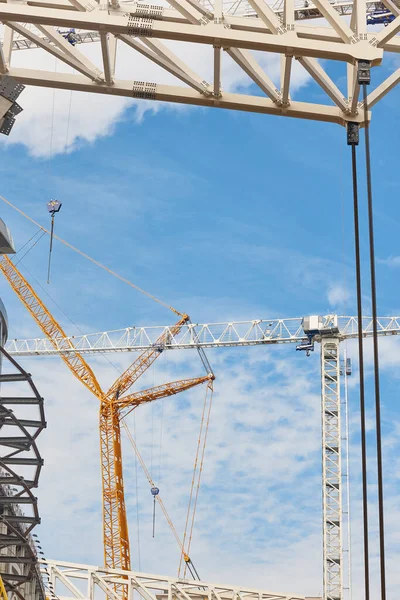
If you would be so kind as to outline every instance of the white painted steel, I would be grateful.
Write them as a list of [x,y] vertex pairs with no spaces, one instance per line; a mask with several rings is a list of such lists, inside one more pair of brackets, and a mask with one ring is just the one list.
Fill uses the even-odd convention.
[[342,600],[343,588],[343,558],[342,535],[342,521],[343,517],[342,500],[341,438],[340,370],[339,340],[336,336],[321,339],[322,424],[323,504],[323,546],[324,600]]
[[304,596],[293,593],[272,592],[244,587],[198,581],[180,579],[158,575],[111,569],[106,568],[51,560],[40,561],[43,566],[42,573],[45,580],[49,577],[58,600],[68,600],[77,598],[81,600],[94,600],[98,597],[97,592],[102,592],[114,600],[121,600],[115,591],[114,584],[117,583],[128,590],[128,600],[139,597],[146,600],[205,600],[307,600]]
[[[149,4],[111,0],[105,4],[80,0],[29,0],[25,2],[0,2],[0,20],[4,25],[4,46],[0,58],[0,71],[11,75],[25,84],[46,87],[211,107],[224,108],[344,124],[351,120],[363,124],[362,107],[352,68],[348,70],[348,80],[345,94],[329,75],[329,59],[348,63],[353,68],[358,60],[370,60],[373,66],[381,64],[384,52],[400,52],[400,16],[380,32],[366,32],[365,16],[381,6],[379,2],[358,0],[354,3],[324,0],[280,0],[276,2],[261,0],[204,0],[201,4],[191,0],[169,0],[168,4]],[[133,67],[135,54],[139,52],[182,82],[183,86],[168,85],[134,79],[117,80],[119,57],[116,46],[119,42],[130,46]],[[322,103],[316,104],[290,100],[290,77],[293,58],[298,59],[323,92]],[[47,72],[29,65],[13,68],[12,53],[19,49],[30,49],[39,47],[74,69],[73,74]],[[162,40],[209,46],[215,49],[209,56],[213,64],[205,65],[211,83],[207,83],[205,73],[194,74],[192,68],[165,46],[161,48]],[[249,95],[225,92],[221,79],[224,53],[230,56],[259,88]],[[283,66],[279,90],[261,66],[252,50],[281,54]],[[91,62],[63,38],[71,27],[75,29],[78,43],[100,41],[97,59]],[[369,95],[372,107],[400,81],[395,71]],[[328,26],[303,25],[308,19],[325,18]],[[191,53],[183,52],[186,60],[190,61]],[[353,17],[348,25],[346,14]],[[322,66],[315,59],[324,59]],[[150,38],[153,49],[149,48]]]
[[[178,334],[173,335],[169,326],[135,326],[117,330],[68,337],[81,354],[90,354],[116,352],[142,351],[153,346],[160,334],[169,333],[169,341],[164,348],[168,350],[181,349],[244,346],[272,344],[297,343],[308,340],[302,328],[302,318],[258,320],[184,325]],[[26,340],[9,339],[5,349],[12,355],[18,356],[47,355],[58,355],[69,350],[58,350],[46,339],[35,338]],[[357,338],[357,318],[353,316],[343,316],[327,315],[322,317],[324,328],[328,327],[338,320],[339,332],[338,336],[340,340]],[[400,316],[378,317],[378,336],[400,335]],[[372,318],[363,317],[363,337],[372,337]]]

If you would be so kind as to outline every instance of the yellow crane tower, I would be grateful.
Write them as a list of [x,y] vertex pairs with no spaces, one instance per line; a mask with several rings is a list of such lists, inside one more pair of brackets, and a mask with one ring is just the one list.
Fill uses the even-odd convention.
[[103,511],[103,534],[105,567],[131,570],[129,539],[124,494],[122,455],[120,429],[120,423],[127,410],[131,410],[139,405],[179,393],[215,379],[211,372],[205,376],[177,381],[126,395],[129,389],[160,355],[170,335],[174,336],[189,319],[187,314],[182,315],[177,323],[171,327],[170,332],[159,337],[153,347],[142,353],[114,383],[107,392],[103,392],[92,369],[87,363],[33,289],[11,260],[5,254],[0,260],[0,269],[22,302],[73,374],[93,393],[100,402],[100,435]]

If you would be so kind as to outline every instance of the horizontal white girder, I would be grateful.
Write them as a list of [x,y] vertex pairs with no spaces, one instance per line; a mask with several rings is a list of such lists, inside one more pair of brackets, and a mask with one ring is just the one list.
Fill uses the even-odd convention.
[[[288,319],[259,320],[200,324],[188,324],[183,326],[177,335],[172,334],[169,326],[129,327],[125,329],[68,337],[81,354],[90,354],[113,352],[142,351],[151,347],[162,334],[167,334],[170,340],[164,349],[187,349],[244,346],[303,342],[307,339],[302,326],[302,318],[292,318]],[[13,356],[56,355],[60,353],[47,339],[34,339],[22,340],[15,339],[7,341],[6,350]],[[358,334],[357,317],[337,317],[339,331],[338,336],[340,340],[356,338]],[[400,335],[400,316],[377,318],[378,336]],[[372,317],[363,317],[363,333],[366,338],[372,336]],[[336,317],[332,315],[327,315],[322,318],[325,329],[331,325]]]
[[125,14],[121,16],[98,10],[83,12],[35,7],[18,4],[0,4],[0,20],[4,22],[13,21],[34,24],[51,25],[57,27],[71,27],[97,31],[105,31],[117,34],[128,34],[148,36],[163,39],[204,44],[215,46],[242,48],[301,56],[317,57],[349,62],[362,59],[370,60],[375,65],[380,64],[383,56],[383,50],[364,41],[348,44],[326,42],[322,43],[318,40],[302,40],[293,32],[289,31],[282,34],[266,34],[249,31],[242,31],[226,28],[223,23],[210,22],[205,25],[188,23],[172,23],[146,18],[134,18]]
[[[169,6],[112,0],[106,5],[93,0],[30,0],[25,3],[0,1],[0,20],[5,26],[3,51],[0,55],[0,73],[8,73],[28,85],[122,96],[142,99],[230,109],[328,122],[345,125],[352,120],[363,126],[362,104],[358,101],[359,90],[354,77],[358,60],[369,60],[373,66],[380,65],[384,52],[400,52],[400,38],[394,34],[400,30],[400,16],[381,32],[368,34],[363,19],[380,5],[364,0],[342,2],[326,0],[316,0],[305,5],[301,0],[284,0],[274,4],[269,0],[238,0],[234,11],[225,0],[169,0]],[[132,51],[132,67],[138,52],[183,82],[184,87],[143,80],[114,80],[119,71],[117,39]],[[74,74],[47,72],[36,68],[13,67],[12,53],[15,49],[39,47],[72,67]],[[292,100],[291,89],[293,58],[298,59],[324,92],[327,103],[318,104],[301,101],[301,97]],[[257,86],[258,90],[250,94],[232,93],[224,91],[224,50]],[[213,54],[207,69],[209,84],[204,73],[194,72],[191,53],[179,52],[187,43],[213,47]],[[281,82],[278,88],[257,57],[254,51],[279,54],[282,58]],[[63,37],[71,27],[77,32],[77,43],[99,41],[99,56],[90,61]],[[345,93],[329,75],[329,60],[345,62],[353,67],[353,74],[350,70]],[[368,94],[374,104],[399,83],[396,74],[375,91],[371,89]],[[325,16],[327,26],[319,27],[302,24],[305,19]],[[168,41],[183,43],[174,45],[174,53],[168,45]],[[351,14],[357,8],[350,22],[342,16]],[[10,27],[16,31],[12,40]],[[184,53],[187,64],[180,58]]]
[[151,82],[127,81],[115,80],[112,86],[91,81],[80,75],[38,71],[30,69],[10,68],[9,74],[22,83],[29,85],[112,95],[143,99],[187,104],[199,106],[214,107],[252,112],[335,123],[343,125],[349,120],[363,124],[363,115],[350,116],[343,113],[338,107],[300,102],[291,102],[289,107],[281,107],[266,97],[223,92],[219,98],[205,95],[189,88],[157,84]]
[[[209,600],[306,600],[305,596],[294,593],[275,592],[222,584],[180,579],[158,575],[128,571],[50,560],[40,561],[44,578],[49,579],[53,586],[53,592],[59,600],[77,598],[81,600],[95,600],[98,592],[102,591],[112,598],[120,598],[122,594],[116,595],[114,584],[121,586],[127,591],[127,600],[140,596],[143,600],[156,600],[162,598],[166,600],[201,600],[205,598]],[[87,590],[87,595],[80,590]]]

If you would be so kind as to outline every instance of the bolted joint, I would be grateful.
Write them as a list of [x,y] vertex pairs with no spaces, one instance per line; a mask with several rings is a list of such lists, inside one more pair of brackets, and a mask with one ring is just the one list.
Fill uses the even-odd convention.
[[347,145],[356,146],[359,144],[359,123],[353,122],[348,122],[347,125]]
[[371,78],[371,61],[367,60],[360,60],[359,62],[358,60],[357,73],[357,82],[359,85],[366,84],[370,84]]

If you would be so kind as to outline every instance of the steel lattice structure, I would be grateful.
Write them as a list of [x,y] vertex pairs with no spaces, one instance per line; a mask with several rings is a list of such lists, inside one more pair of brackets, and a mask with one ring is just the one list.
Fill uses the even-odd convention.
[[342,597],[343,581],[342,556],[342,520],[343,516],[342,501],[341,437],[342,433],[341,424],[340,375],[339,342],[338,338],[333,337],[321,339],[322,419],[323,496],[323,520],[324,524],[323,533],[324,565],[324,600],[338,600]]
[[[292,0],[284,0],[271,5],[263,0],[241,0],[225,3],[221,0],[208,1],[202,4],[194,0],[169,0],[168,5],[110,0],[105,4],[92,0],[31,0],[25,4],[14,2],[0,3],[0,20],[4,25],[3,47],[0,53],[0,74],[9,74],[24,84],[123,96],[134,98],[224,108],[332,122],[344,125],[349,121],[363,123],[362,104],[359,98],[360,88],[356,77],[358,61],[367,60],[374,66],[381,64],[384,52],[399,53],[400,8],[391,0],[384,0],[384,4],[394,15],[394,20],[379,32],[368,32],[366,14],[381,4],[364,0],[343,3],[315,0],[302,3]],[[135,53],[140,53],[185,85],[168,85],[136,79],[133,71],[130,79],[119,79],[119,62],[117,48],[121,43],[132,50],[133,65]],[[15,49],[39,47],[74,69],[74,73],[55,73],[36,69],[13,66],[12,56]],[[320,104],[292,100],[290,93],[291,71],[295,58],[326,94],[327,104]],[[221,81],[222,50],[244,71],[257,87],[256,94],[243,94],[224,91]],[[191,65],[184,62],[185,47],[180,54],[173,52],[168,41],[195,44],[212,48],[212,60],[205,55],[206,73],[197,74]],[[69,43],[62,33],[70,28],[76,28],[81,42],[100,39],[98,60],[90,60],[75,46]],[[279,84],[274,82],[260,65],[254,51],[268,52],[281,56],[281,75]],[[400,81],[399,68],[369,94],[368,107],[372,107]],[[348,64],[346,90],[341,89],[330,75],[330,60]],[[323,16],[326,26],[306,25],[305,20]],[[350,24],[342,15],[351,15]],[[326,59],[323,67],[317,59]]]
[[[37,488],[43,463],[36,440],[46,426],[43,402],[31,376],[0,346],[0,358],[8,368],[7,372],[0,373],[1,392],[0,400],[0,574],[8,592],[13,592],[20,600],[24,600],[24,584],[31,582],[35,587],[39,598],[44,600],[45,594],[39,572],[36,548],[31,537],[31,530],[40,523],[37,498],[32,491]],[[28,393],[22,394],[14,389],[22,384],[27,383]],[[35,409],[35,418],[26,419],[25,408]]]
[[[298,343],[308,340],[302,325],[302,317],[283,319],[256,319],[247,321],[225,322],[200,324],[190,323],[182,325],[178,333],[174,332],[171,326],[136,326],[117,330],[74,336],[61,340],[55,344],[43,339],[8,340],[6,348],[11,355],[20,356],[46,356],[70,353],[69,341],[73,342],[75,348],[82,354],[90,354],[116,352],[142,351],[153,347],[159,337],[165,333],[166,341],[163,348],[169,350],[260,345]],[[338,336],[340,340],[357,338],[357,317],[346,316],[327,315],[322,318],[323,327],[328,328],[337,322]],[[377,324],[379,336],[391,336],[400,334],[400,316],[379,317]],[[368,337],[372,336],[372,318],[363,317],[363,336]]]
[[[74,598],[81,600],[95,600],[97,591],[100,591],[112,600],[121,600],[115,592],[115,585],[124,587],[126,600],[133,600],[135,593],[144,600],[201,600],[206,598],[210,600],[307,600],[302,595],[271,592],[243,587],[197,581],[191,581],[150,574],[91,566],[50,560],[46,560],[45,564],[50,574],[50,580],[59,600]],[[70,593],[66,597],[65,589]]]
[[[341,383],[340,360],[340,342],[357,337],[358,321],[356,317],[348,316],[327,315],[319,318],[319,331],[312,334],[312,342],[320,342],[321,358],[321,400],[322,444],[323,534],[324,600],[341,600],[343,596],[343,555],[342,538],[343,526],[342,469],[342,436],[340,391]],[[176,334],[172,326],[134,327],[108,332],[79,336],[71,338],[81,354],[92,354],[108,352],[136,351],[151,350],[157,347],[157,340],[162,334],[166,341],[163,350],[233,347],[278,344],[298,344],[302,350],[310,341],[310,333],[303,329],[304,318],[279,319],[199,324],[185,323]],[[68,340],[64,340],[58,350],[43,340],[9,340],[8,347],[10,353],[25,356],[46,356],[68,352]],[[400,317],[379,317],[377,325],[379,336],[400,335]],[[367,338],[372,336],[373,323],[371,317],[363,317],[363,336]]]

